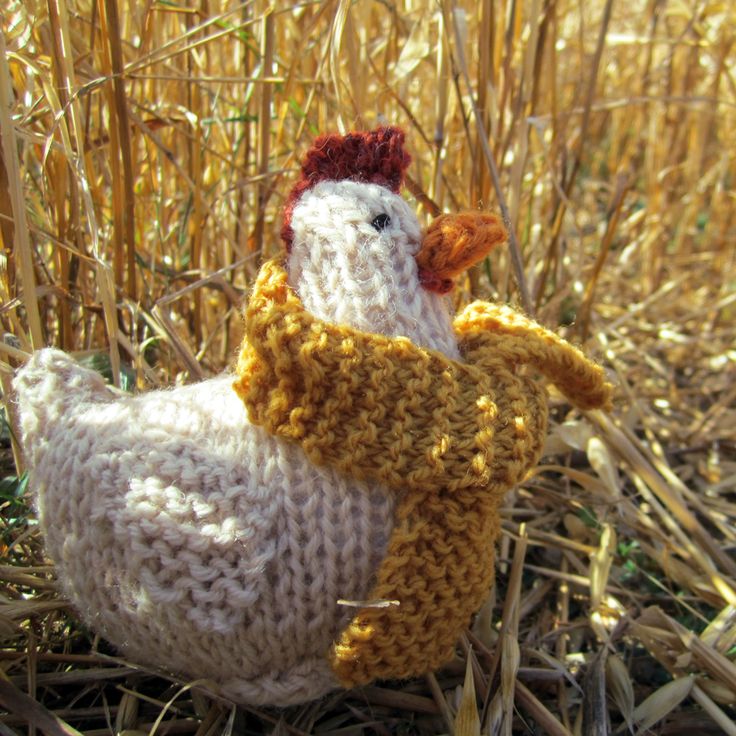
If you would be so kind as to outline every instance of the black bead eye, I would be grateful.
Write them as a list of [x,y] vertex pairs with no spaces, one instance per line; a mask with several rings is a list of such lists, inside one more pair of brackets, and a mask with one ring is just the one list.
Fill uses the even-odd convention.
[[390,225],[391,221],[389,216],[385,213],[381,213],[374,218],[371,223],[372,227],[376,229],[379,233]]

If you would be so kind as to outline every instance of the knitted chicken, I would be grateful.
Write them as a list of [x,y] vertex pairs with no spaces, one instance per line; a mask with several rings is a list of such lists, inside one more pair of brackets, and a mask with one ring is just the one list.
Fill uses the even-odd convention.
[[505,237],[495,217],[478,213],[437,218],[423,237],[416,218],[399,193],[408,160],[399,129],[381,128],[373,132],[319,138],[304,160],[301,178],[287,199],[283,231],[286,255],[263,265],[246,309],[246,335],[235,372],[190,386],[123,397],[111,391],[98,376],[52,348],[36,353],[15,379],[24,447],[42,527],[64,591],[87,623],[132,659],[195,678],[206,678],[234,701],[287,706],[375,679],[421,675],[450,659],[458,637],[490,591],[500,500],[538,460],[546,427],[546,398],[538,378],[544,373],[580,408],[606,405],[610,391],[601,370],[563,340],[509,308],[476,301],[452,321],[445,298],[454,277]]

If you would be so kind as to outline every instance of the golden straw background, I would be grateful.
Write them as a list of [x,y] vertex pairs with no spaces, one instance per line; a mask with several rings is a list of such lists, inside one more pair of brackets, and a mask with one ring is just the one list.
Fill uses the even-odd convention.
[[[0,11],[0,322],[0,381],[4,411],[0,444],[0,734],[138,734],[511,734],[736,733],[736,217],[736,9],[732,3],[662,0],[639,2],[358,0],[284,4],[105,0],[5,0]],[[614,412],[579,415],[553,395],[552,430],[543,466],[507,498],[496,589],[447,669],[416,682],[384,683],[283,712],[230,706],[199,683],[185,683],[121,660],[81,625],[55,591],[53,570],[43,553],[13,433],[12,372],[34,348],[57,344],[128,390],[145,390],[213,375],[231,364],[242,335],[240,306],[262,258],[279,253],[280,208],[297,173],[299,157],[318,133],[370,128],[382,122],[404,127],[413,159],[406,193],[425,223],[439,212],[473,208],[507,212],[513,237],[459,284],[458,304],[473,296],[510,301],[579,344],[605,364],[618,388]]]

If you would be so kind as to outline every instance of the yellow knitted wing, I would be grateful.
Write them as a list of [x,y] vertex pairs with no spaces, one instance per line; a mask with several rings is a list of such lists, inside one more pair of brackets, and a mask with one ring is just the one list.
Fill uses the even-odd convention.
[[477,301],[465,308],[455,319],[454,327],[462,349],[466,346],[475,344],[480,340],[492,347],[497,358],[502,358],[510,364],[522,365],[527,364],[537,369],[549,380],[556,385],[571,402],[580,409],[611,408],[612,385],[606,381],[603,369],[584,355],[581,351],[551,331],[506,305]]

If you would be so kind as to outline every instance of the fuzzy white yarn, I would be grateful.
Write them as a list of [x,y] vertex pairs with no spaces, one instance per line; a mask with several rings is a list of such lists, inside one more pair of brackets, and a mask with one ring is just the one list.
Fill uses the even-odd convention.
[[[450,315],[444,299],[420,287],[415,256],[421,244],[421,232],[416,216],[402,198],[382,186],[349,181],[324,181],[303,193],[292,214],[293,243],[288,263],[290,283],[294,285],[306,309],[323,320],[345,324],[369,332],[408,337],[419,346],[437,349],[454,358],[459,358]],[[370,224],[380,214],[388,215],[391,224],[379,232]]]
[[[254,704],[289,705],[319,697],[337,686],[325,654],[355,611],[336,601],[366,599],[392,530],[395,495],[382,487],[365,485],[309,463],[297,446],[280,441],[251,425],[227,375],[182,388],[122,397],[108,388],[98,374],[81,367],[60,351],[48,349],[37,352],[15,378],[23,443],[42,528],[63,589],[86,622],[130,658],[194,678],[210,679],[232,700]],[[293,213],[294,245],[289,261],[291,279],[308,309],[319,316],[376,332],[403,334],[424,345],[457,355],[450,320],[440,299],[419,288],[413,254],[419,245],[419,228],[413,214],[401,198],[374,184],[322,183],[305,194]],[[392,218],[390,227],[379,233],[369,223],[380,211]]]

